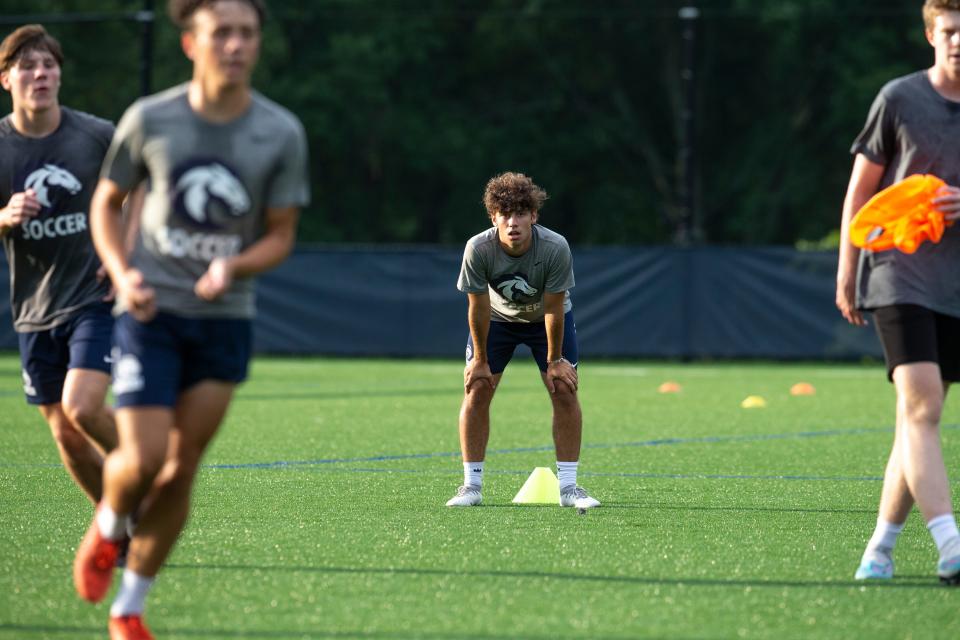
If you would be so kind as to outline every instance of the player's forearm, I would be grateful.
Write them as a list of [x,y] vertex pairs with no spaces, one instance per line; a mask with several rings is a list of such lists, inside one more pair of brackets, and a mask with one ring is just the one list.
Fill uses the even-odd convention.
[[237,255],[229,259],[234,277],[239,278],[251,277],[272,269],[284,261],[291,253],[295,244],[297,215],[295,211],[287,215],[291,217],[280,222],[275,222],[259,240]]
[[881,181],[885,171],[884,165],[874,163],[861,154],[857,154],[855,160],[844,201],[841,222],[839,256],[837,282],[849,281],[855,277],[860,250],[850,241],[850,229],[853,218],[856,214],[879,189]]
[[866,201],[866,199],[854,198],[852,193],[846,200],[843,210],[840,233],[838,266],[837,279],[839,283],[855,277],[860,250],[850,241],[850,226],[853,216]]
[[103,179],[94,193],[90,207],[90,227],[92,240],[100,259],[113,281],[117,282],[128,267],[123,237],[122,206],[125,194]]
[[12,217],[7,207],[0,209],[0,237],[5,236],[15,226],[12,221]]
[[549,362],[562,358],[564,327],[564,306],[565,294],[544,294],[544,318],[547,341],[547,358]]
[[123,244],[127,256],[133,253],[140,230],[141,216],[146,192],[145,183],[141,183],[135,190],[128,195],[124,202],[122,210],[123,214]]
[[564,317],[562,310],[558,313],[546,313],[544,317],[547,341],[547,361],[553,361],[560,359],[562,355],[564,328]]
[[491,312],[489,303],[489,299],[484,300],[476,300],[471,296],[468,312],[468,323],[473,345],[473,359],[478,362],[486,362],[488,358],[487,353],[487,342],[491,318]]

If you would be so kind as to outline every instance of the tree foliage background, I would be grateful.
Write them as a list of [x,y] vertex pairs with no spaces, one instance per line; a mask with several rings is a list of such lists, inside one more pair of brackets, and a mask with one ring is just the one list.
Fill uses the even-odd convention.
[[[273,1],[255,83],[259,90],[300,115],[310,139],[313,202],[302,218],[300,240],[323,242],[460,244],[487,224],[480,200],[486,179],[506,169],[526,172],[551,194],[541,221],[579,244],[665,244],[674,240],[679,211],[681,78],[681,5],[697,6],[695,53],[695,241],[718,244],[787,244],[820,240],[836,229],[851,162],[848,148],[863,124],[871,101],[886,81],[933,63],[920,16],[921,0],[603,0],[322,0],[287,2]],[[61,100],[65,104],[116,120],[140,92],[141,23],[93,18],[142,10],[143,2],[116,0],[3,0],[3,17],[8,32],[26,16],[60,16],[46,25],[62,41],[67,58]],[[189,70],[162,2],[157,2],[151,84],[155,91],[188,78]]]

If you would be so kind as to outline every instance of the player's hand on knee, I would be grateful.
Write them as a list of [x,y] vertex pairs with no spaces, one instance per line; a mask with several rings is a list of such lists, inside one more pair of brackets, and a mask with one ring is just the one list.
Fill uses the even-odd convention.
[[495,389],[496,384],[488,363],[472,361],[465,366],[464,375],[464,385],[465,393],[470,393],[471,389],[477,385],[486,385],[491,391]]
[[558,383],[566,385],[572,394],[578,390],[578,375],[576,370],[571,363],[562,358],[559,360],[548,363],[546,380],[548,391],[552,394],[559,392]]
[[945,220],[952,221],[960,218],[960,188],[952,186],[945,186],[940,189],[937,196],[932,200],[937,209],[945,214]]
[[202,299],[208,301],[212,301],[220,297],[228,290],[232,283],[233,279],[233,270],[232,265],[226,258],[215,258],[210,264],[207,270],[196,283],[194,289],[196,295]]

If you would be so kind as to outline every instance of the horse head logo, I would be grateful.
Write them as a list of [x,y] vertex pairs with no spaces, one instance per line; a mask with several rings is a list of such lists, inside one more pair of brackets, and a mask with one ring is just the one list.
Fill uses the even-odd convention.
[[51,164],[47,164],[29,174],[26,178],[24,188],[33,190],[39,203],[45,207],[51,208],[50,187],[59,187],[64,189],[72,195],[79,193],[82,188],[81,182],[71,173],[67,170]]
[[506,275],[498,278],[494,285],[495,289],[506,299],[513,302],[522,303],[527,303],[532,301],[538,293],[538,290],[530,285],[523,274],[515,274]]
[[184,213],[195,222],[203,226],[217,226],[212,220],[213,206],[218,205],[219,209],[224,210],[234,217],[239,217],[247,213],[251,205],[250,198],[242,184],[235,174],[221,164],[212,161],[187,169],[176,179],[174,204],[177,209]]

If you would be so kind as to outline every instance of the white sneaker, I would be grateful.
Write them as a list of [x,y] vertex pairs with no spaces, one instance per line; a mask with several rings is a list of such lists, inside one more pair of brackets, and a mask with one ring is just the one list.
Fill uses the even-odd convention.
[[960,535],[951,539],[946,545],[941,554],[937,567],[937,572],[941,582],[952,585],[960,585]]
[[561,488],[560,493],[559,503],[561,507],[575,507],[578,509],[587,509],[600,506],[600,502],[587,494],[585,490],[579,486],[571,485],[566,487]]
[[859,566],[854,576],[856,580],[876,580],[891,579],[894,574],[894,564],[890,553],[879,549],[872,549],[865,552],[862,558]]
[[445,503],[447,507],[465,507],[479,505],[482,501],[481,488],[471,485],[461,485],[457,490],[456,495]]

